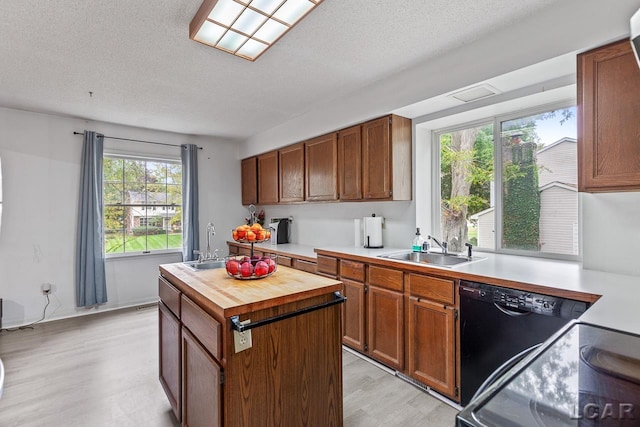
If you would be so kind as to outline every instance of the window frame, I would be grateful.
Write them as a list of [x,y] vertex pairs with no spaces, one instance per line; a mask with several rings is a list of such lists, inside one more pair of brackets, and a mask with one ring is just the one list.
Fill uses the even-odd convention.
[[[182,169],[181,159],[179,157],[137,154],[123,153],[116,151],[109,151],[105,150],[103,154],[103,159],[110,158],[150,162],[156,162],[171,163],[179,165]],[[117,253],[107,253],[105,247],[103,247],[105,260],[121,258],[136,257],[159,255],[182,253],[182,247],[176,248],[171,248],[156,250],[137,251]],[[163,207],[178,206],[182,207],[183,203],[179,205],[138,204],[135,206],[142,206],[145,212],[151,212],[151,207]],[[102,188],[103,202],[103,212],[102,225],[103,235],[106,229],[104,222],[104,209],[108,206],[116,206],[104,202],[104,189],[105,191],[104,174],[103,176],[103,184]],[[184,224],[184,219],[182,218],[180,223]]]
[[550,103],[490,116],[484,118],[437,129],[431,130],[431,207],[432,221],[431,228],[437,236],[442,236],[441,223],[441,168],[440,135],[478,126],[493,123],[494,157],[494,196],[495,200],[494,209],[494,249],[478,247],[473,247],[476,251],[481,252],[523,256],[570,261],[580,261],[582,256],[581,245],[582,238],[581,231],[581,208],[578,200],[578,254],[574,255],[546,252],[511,249],[506,249],[501,246],[503,230],[503,177],[502,150],[498,149],[500,140],[501,123],[512,120],[561,109],[574,107],[578,106],[575,99],[568,99],[557,102]]

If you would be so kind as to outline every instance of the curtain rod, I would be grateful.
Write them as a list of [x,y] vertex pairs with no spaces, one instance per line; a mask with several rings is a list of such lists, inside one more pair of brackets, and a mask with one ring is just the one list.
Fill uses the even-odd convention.
[[[120,140],[134,142],[153,144],[158,145],[171,146],[175,146],[180,147],[180,145],[176,144],[165,143],[149,141],[133,139],[123,138],[118,137],[102,136],[104,138]],[[84,135],[84,133],[82,132],[75,132],[74,130],[73,134],[76,135]],[[197,147],[200,151],[204,148],[199,146]]]

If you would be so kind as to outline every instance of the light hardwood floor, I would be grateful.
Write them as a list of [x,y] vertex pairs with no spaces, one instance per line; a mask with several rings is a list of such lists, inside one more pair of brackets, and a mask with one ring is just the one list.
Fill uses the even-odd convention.
[[[37,426],[58,427],[147,426],[151,427],[178,426],[158,380],[158,358],[157,307],[140,309],[127,309],[39,324],[32,329],[0,334],[0,356],[4,361],[6,372],[4,393],[0,402],[0,427],[26,427]],[[366,361],[343,350],[344,380],[344,425],[349,427],[360,426],[453,426],[456,410]]]

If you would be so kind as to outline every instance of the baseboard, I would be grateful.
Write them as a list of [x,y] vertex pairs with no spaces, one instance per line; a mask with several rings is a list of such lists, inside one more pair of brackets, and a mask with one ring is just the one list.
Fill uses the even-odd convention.
[[[120,305],[115,305],[107,307],[98,305],[87,308],[76,308],[76,312],[50,317],[36,323],[38,324],[66,319],[102,313],[129,308],[137,308],[139,309],[156,307],[159,300],[158,296]],[[35,320],[32,321],[13,324],[4,324],[3,329],[12,329],[33,324]]]

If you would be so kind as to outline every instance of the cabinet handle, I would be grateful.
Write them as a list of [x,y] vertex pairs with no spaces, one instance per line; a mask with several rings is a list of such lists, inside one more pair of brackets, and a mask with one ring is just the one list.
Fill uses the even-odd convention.
[[334,299],[330,301],[313,306],[302,309],[292,312],[245,324],[240,323],[239,316],[234,316],[230,317],[232,329],[241,332],[278,321],[283,320],[303,314],[346,302],[347,298],[341,295],[340,292],[334,292]]

